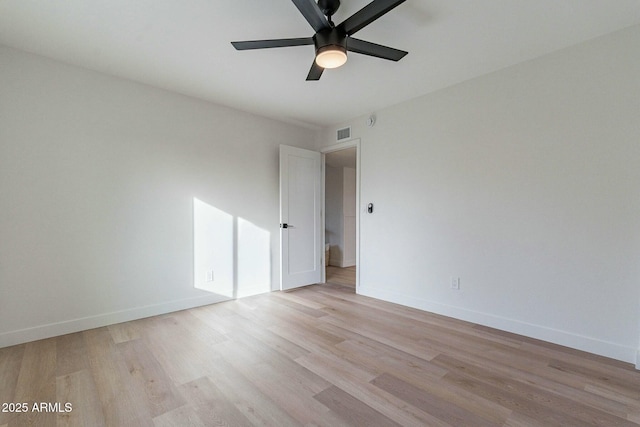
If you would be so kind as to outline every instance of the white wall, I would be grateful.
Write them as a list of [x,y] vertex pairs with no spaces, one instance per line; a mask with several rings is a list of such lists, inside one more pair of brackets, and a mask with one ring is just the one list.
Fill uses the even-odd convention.
[[[325,145],[334,144],[335,129],[351,124],[354,137],[361,138],[361,204],[375,203],[374,214],[361,213],[360,293],[504,329],[631,362],[635,360],[640,334],[640,72],[640,25],[544,57],[503,70],[377,112],[377,124],[366,128],[364,116],[325,130]],[[461,291],[450,290],[450,277],[461,278]]]
[[[279,276],[278,144],[285,144],[311,148],[317,145],[317,135],[310,131],[117,78],[110,77],[13,50],[0,47],[0,346],[183,308],[278,288]],[[214,270],[214,282],[205,282],[207,269]]]
[[343,236],[342,267],[348,267],[356,265],[356,169],[345,167],[343,171],[343,227],[344,231]]
[[336,266],[340,266],[342,258],[344,229],[343,218],[343,168],[326,165],[325,170],[325,209],[326,213],[325,224],[325,243],[330,244],[330,254],[329,265]]

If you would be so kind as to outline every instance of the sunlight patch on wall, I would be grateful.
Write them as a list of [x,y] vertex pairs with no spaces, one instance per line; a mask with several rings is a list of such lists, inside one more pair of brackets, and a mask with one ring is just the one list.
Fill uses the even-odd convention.
[[269,232],[242,218],[238,218],[237,224],[238,226],[238,280],[237,297],[250,296],[271,291],[271,275],[270,236]]
[[234,223],[233,216],[194,197],[193,202],[194,282],[195,288],[222,295],[230,298],[234,298]]
[[232,298],[254,295],[271,291],[271,237],[269,232],[242,218],[237,218],[194,197],[193,202],[194,284],[195,288]]

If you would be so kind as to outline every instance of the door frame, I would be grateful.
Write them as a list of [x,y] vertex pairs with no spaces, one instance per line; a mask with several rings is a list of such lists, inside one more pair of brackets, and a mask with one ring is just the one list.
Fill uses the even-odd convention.
[[[360,191],[361,147],[361,142],[359,138],[355,138],[347,141],[342,142],[325,147],[320,150],[321,155],[321,186],[322,208],[322,215],[321,219],[322,225],[321,237],[322,247],[322,254],[323,266],[326,264],[324,247],[326,237],[325,233],[326,225],[326,190],[325,186],[326,172],[326,154],[333,152],[351,148],[356,148],[356,293],[359,293],[360,285],[360,272],[361,268],[360,255],[360,216],[361,212]],[[326,284],[326,268],[322,268],[322,282]]]

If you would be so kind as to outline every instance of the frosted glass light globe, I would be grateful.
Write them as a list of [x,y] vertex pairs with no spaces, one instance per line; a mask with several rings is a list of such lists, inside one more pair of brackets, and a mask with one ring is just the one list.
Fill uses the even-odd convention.
[[345,64],[347,60],[347,56],[345,51],[339,49],[339,48],[332,47],[318,52],[315,60],[318,65],[323,68],[328,69],[336,68],[341,66]]

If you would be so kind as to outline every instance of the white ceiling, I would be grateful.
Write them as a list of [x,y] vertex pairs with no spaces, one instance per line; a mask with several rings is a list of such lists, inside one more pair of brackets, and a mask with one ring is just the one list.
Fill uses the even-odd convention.
[[[314,32],[291,1],[285,0],[1,0],[0,5],[0,44],[53,58],[68,63],[141,82],[280,120],[315,127],[327,126],[361,115],[620,29],[640,23],[640,0],[409,0],[356,34],[358,38],[409,51],[409,55],[397,63],[351,53],[347,65],[335,70],[326,70],[319,82],[304,81],[314,56],[313,46],[236,52],[229,41],[312,36]],[[342,6],[333,20],[338,23],[367,4],[370,0],[342,0]]]

